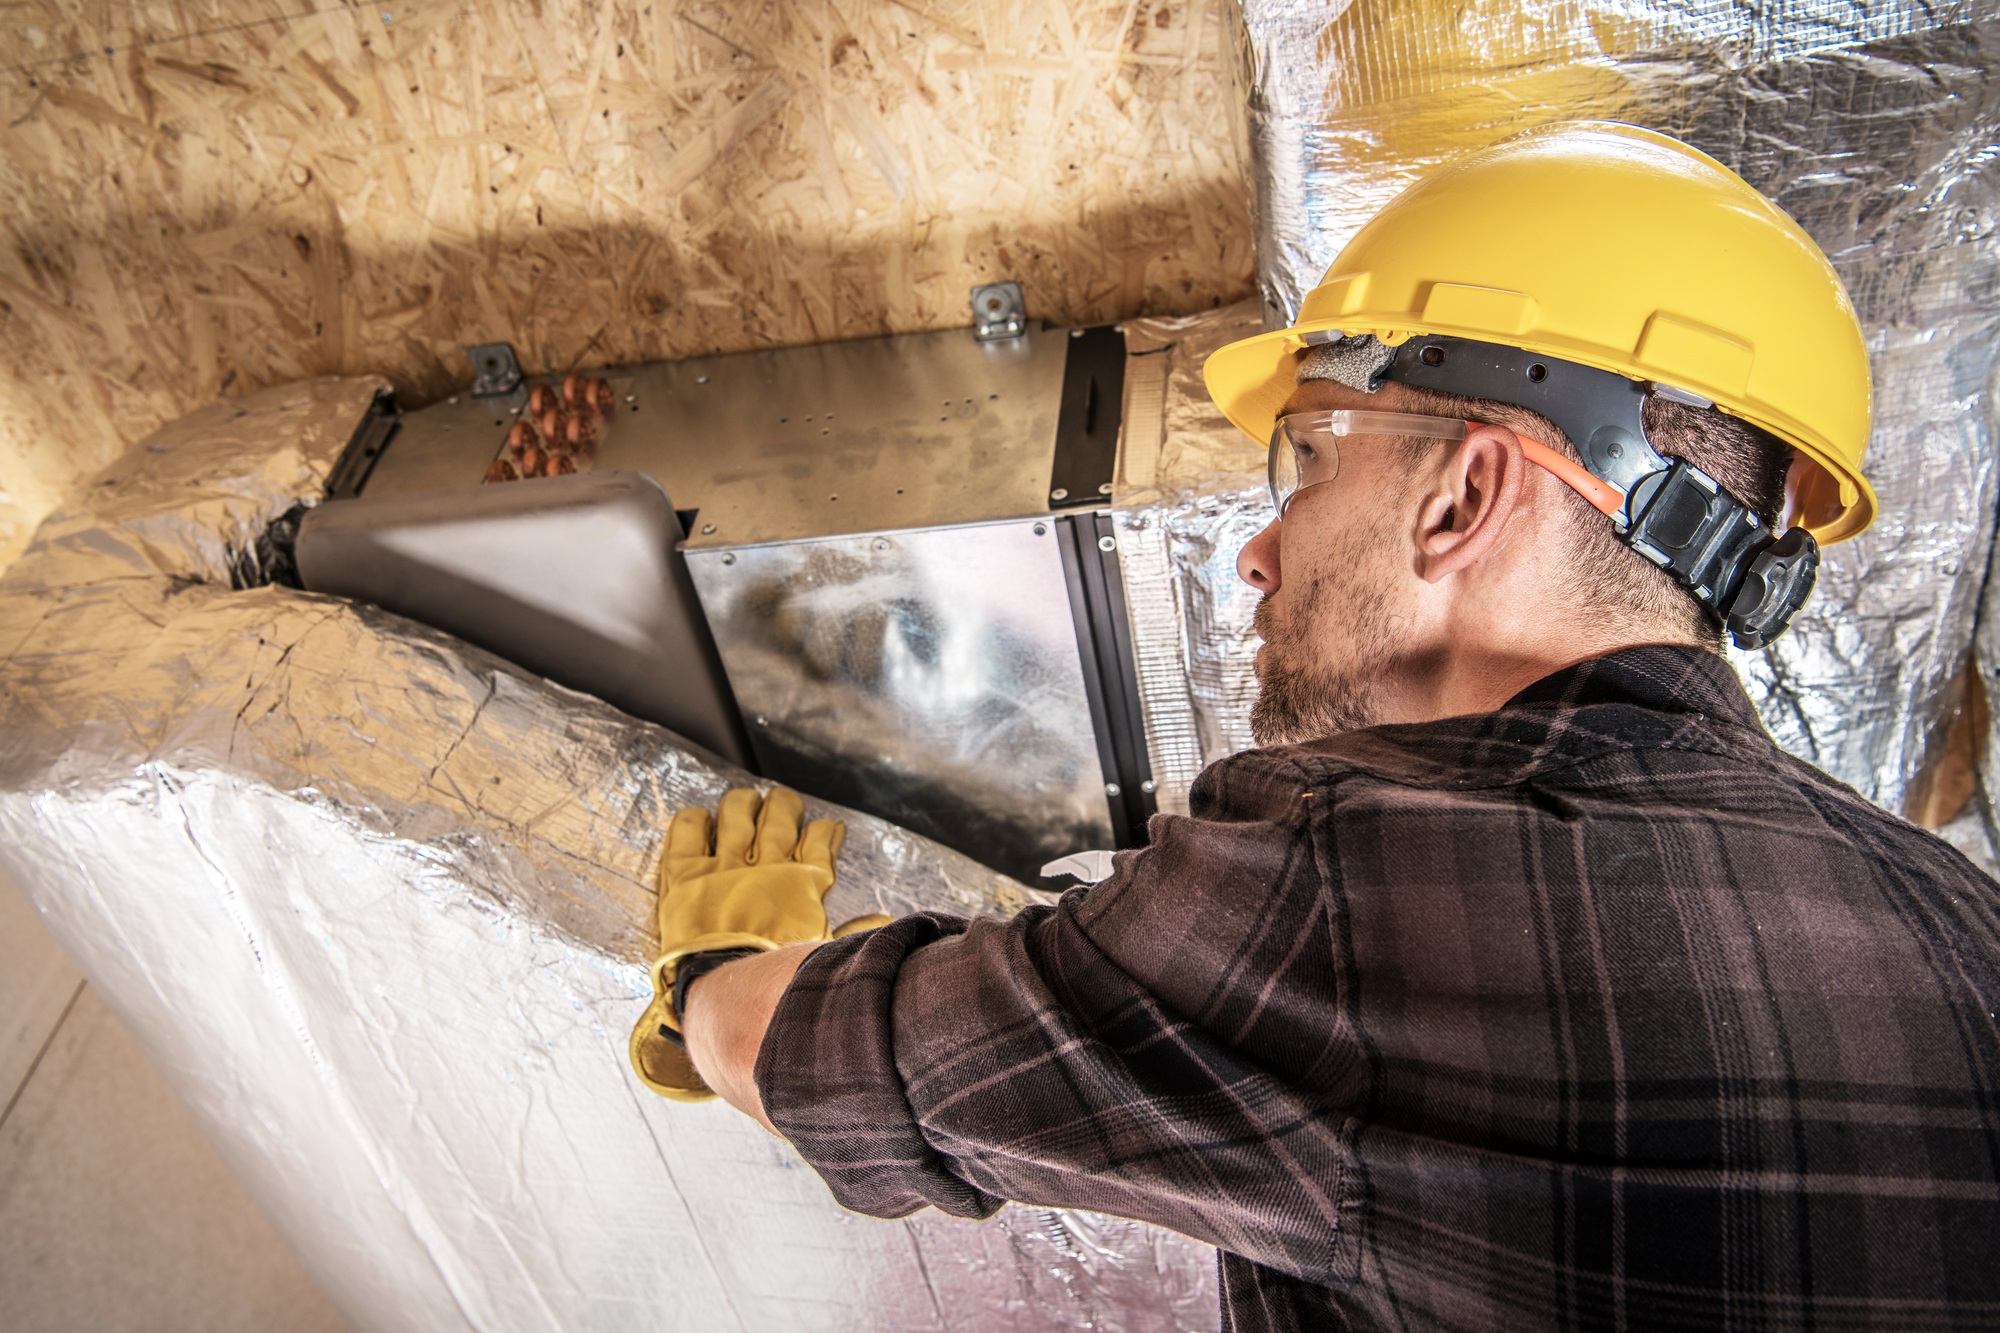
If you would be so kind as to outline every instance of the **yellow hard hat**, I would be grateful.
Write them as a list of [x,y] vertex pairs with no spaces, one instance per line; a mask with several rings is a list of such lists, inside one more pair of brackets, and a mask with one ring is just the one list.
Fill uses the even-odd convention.
[[1794,520],[1824,544],[1855,535],[1873,522],[1878,501],[1861,469],[1870,427],[1872,392],[1866,348],[1851,302],[1825,255],[1797,224],[1721,163],[1666,135],[1626,124],[1570,121],[1523,132],[1440,168],[1403,191],[1356,234],[1305,300],[1296,326],[1225,345],[1203,367],[1208,389],[1225,416],[1260,443],[1268,439],[1310,335],[1333,329],[1399,346],[1414,335],[1445,335],[1516,347],[1704,398],[1794,447],[1807,463],[1794,485]]

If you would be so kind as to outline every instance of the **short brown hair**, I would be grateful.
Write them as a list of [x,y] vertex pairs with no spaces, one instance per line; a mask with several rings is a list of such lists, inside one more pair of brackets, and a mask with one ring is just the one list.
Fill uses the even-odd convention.
[[[1716,480],[1726,492],[1751,507],[1768,527],[1774,527],[1784,504],[1786,481],[1793,457],[1791,448],[1759,428],[1715,410],[1649,396],[1642,419],[1651,444],[1663,456],[1684,459]],[[1619,541],[1605,517],[1578,494],[1563,487],[1571,512],[1572,556],[1580,589],[1591,602],[1620,610],[1637,620],[1658,622],[1719,651],[1722,640],[1722,624],[1664,571]],[[1506,426],[1538,440],[1581,464],[1581,456],[1567,436],[1544,416],[1516,405],[1411,388],[1410,410]],[[1434,442],[1423,441],[1412,457],[1413,465],[1430,455]]]

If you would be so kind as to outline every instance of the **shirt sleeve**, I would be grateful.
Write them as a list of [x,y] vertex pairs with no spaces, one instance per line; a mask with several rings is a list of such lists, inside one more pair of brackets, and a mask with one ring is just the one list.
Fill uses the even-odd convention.
[[1195,791],[1202,818],[1156,817],[1149,849],[1119,855],[1113,878],[1002,922],[923,914],[815,950],[780,1002],[760,1053],[756,1074],[767,1113],[850,1209],[897,1217],[928,1204],[961,1216],[988,1216],[1005,1201],[1086,1208],[1156,1222],[1289,1272],[1324,1278],[1355,1204],[1349,1111],[1356,1066],[1328,941],[1306,793],[1296,775],[1265,770],[1231,803],[1222,776]]

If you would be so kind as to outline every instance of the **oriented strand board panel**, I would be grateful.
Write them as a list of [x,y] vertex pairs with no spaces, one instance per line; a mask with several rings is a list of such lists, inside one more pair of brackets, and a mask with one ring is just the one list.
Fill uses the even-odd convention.
[[0,217],[0,562],[58,497],[142,434],[214,397],[310,374],[379,371],[419,402],[469,382],[464,343],[508,338],[537,371],[966,324],[971,284],[1011,277],[1024,283],[1031,314],[1063,323],[1202,310],[1250,291],[1251,256],[1221,0],[774,0],[743,4],[566,0],[388,0],[367,9],[296,0],[20,0],[0,6],[0,172],[10,204]]

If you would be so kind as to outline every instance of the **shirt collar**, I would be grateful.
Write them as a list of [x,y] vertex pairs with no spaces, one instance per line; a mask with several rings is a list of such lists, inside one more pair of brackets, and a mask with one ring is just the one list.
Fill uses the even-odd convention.
[[1662,712],[1700,715],[1762,732],[1762,722],[1733,668],[1718,653],[1697,647],[1680,645],[1643,645],[1586,660],[1543,677],[1511,698],[1503,708],[1576,708],[1595,704],[1624,703]]

